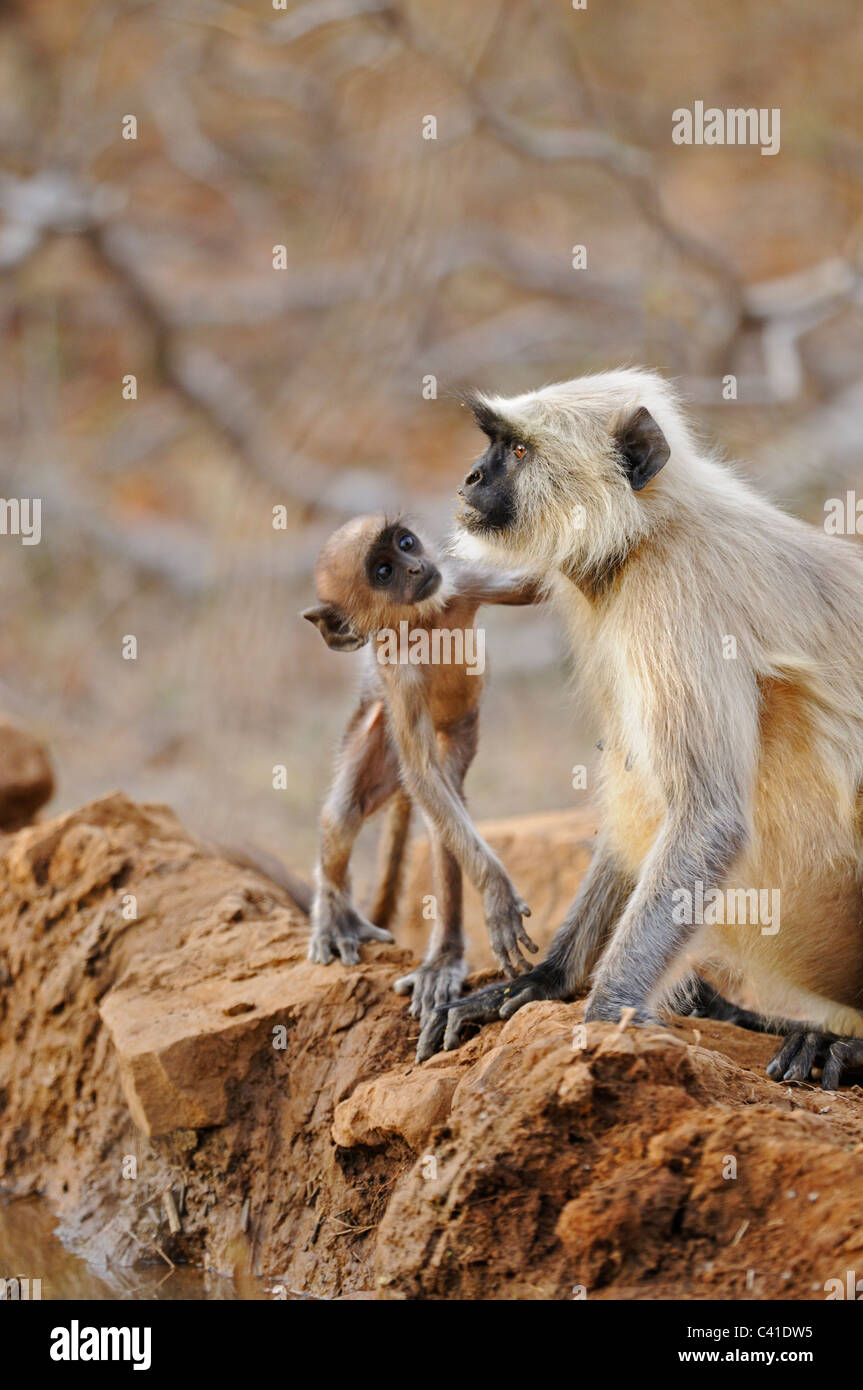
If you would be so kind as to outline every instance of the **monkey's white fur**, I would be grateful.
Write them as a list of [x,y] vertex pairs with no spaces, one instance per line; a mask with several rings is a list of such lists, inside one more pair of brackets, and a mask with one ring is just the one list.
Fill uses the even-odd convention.
[[[516,479],[517,522],[505,533],[461,534],[455,544],[460,553],[543,575],[570,629],[576,669],[604,724],[603,801],[606,834],[616,861],[639,882],[624,912],[625,926],[667,882],[670,843],[707,841],[718,818],[735,821],[738,845],[724,886],[781,890],[781,926],[776,935],[762,934],[757,925],[702,927],[665,973],[654,996],[662,996],[695,963],[706,963],[728,988],[744,988],[749,1004],[767,1013],[791,1012],[840,1033],[863,1035],[863,548],[830,537],[779,510],[698,443],[669,384],[653,372],[629,368],[563,383],[512,398],[482,397],[530,448]],[[614,430],[640,407],[647,407],[671,446],[668,462],[641,492],[633,492],[615,451]],[[625,929],[610,940],[601,969],[633,944]]]

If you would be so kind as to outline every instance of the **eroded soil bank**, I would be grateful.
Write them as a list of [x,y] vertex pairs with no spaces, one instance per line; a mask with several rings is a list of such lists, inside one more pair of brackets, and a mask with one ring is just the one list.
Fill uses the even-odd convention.
[[[136,805],[116,794],[73,813],[5,836],[0,857],[0,1186],[14,1194],[44,1193],[58,1214],[64,1239],[98,1266],[126,1267],[167,1257],[241,1275],[251,1272],[319,1296],[439,1298],[570,1298],[578,1285],[603,1298],[824,1298],[824,1282],[863,1265],[863,1096],[857,1087],[829,1096],[810,1086],[776,1086],[763,1075],[774,1040],[702,1020],[680,1021],[670,1030],[623,1031],[591,1024],[580,1047],[581,1004],[537,1003],[419,1068],[411,1062],[417,1029],[390,985],[412,957],[400,947],[371,947],[357,970],[313,966],[304,960],[305,921],[275,885],[200,845],[165,807]],[[588,858],[590,826],[563,814],[491,827],[522,891],[546,903],[536,917],[543,940]],[[406,913],[419,919],[419,893],[429,891],[420,847],[406,894]]]

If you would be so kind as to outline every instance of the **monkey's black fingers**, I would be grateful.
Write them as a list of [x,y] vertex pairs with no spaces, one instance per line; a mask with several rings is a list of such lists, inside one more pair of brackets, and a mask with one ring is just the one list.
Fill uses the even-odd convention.
[[499,1011],[512,987],[507,984],[497,984],[482,989],[449,1007],[445,1015],[445,1031],[443,1045],[445,1050],[453,1050],[458,1046],[464,1029],[468,1024],[495,1021],[499,1016]]
[[811,1080],[813,1068],[822,1068],[821,1085],[824,1090],[838,1089],[846,1070],[856,1070],[863,1067],[863,1039],[836,1035],[810,1029],[795,1031],[787,1037],[767,1068],[767,1074],[777,1080],[794,1081]]
[[450,1007],[444,1045],[448,1049],[457,1046],[463,1027],[470,1023],[484,1023],[498,1018],[507,1020],[524,1005],[535,1000],[557,998],[558,994],[548,973],[541,966],[511,982],[489,986]]
[[499,1010],[500,1019],[506,1020],[513,1016],[524,1004],[547,997],[539,985],[534,984],[520,990],[502,1004]]
[[858,1070],[863,1068],[863,1038],[842,1037],[831,1044],[823,1069],[821,1085],[824,1090],[837,1090],[845,1070]]
[[792,1032],[786,1039],[767,1067],[767,1074],[776,1080],[795,1081],[804,1081],[809,1079],[814,1067],[823,1065],[835,1036],[810,1030]]
[[511,1016],[523,1005],[534,1000],[556,998],[559,994],[550,975],[540,966],[515,981],[490,985],[445,1008],[437,1008],[425,1024],[421,1034],[417,1057],[421,1060],[439,1050],[442,1044],[447,1051],[459,1046],[464,1028],[471,1024],[480,1024]]

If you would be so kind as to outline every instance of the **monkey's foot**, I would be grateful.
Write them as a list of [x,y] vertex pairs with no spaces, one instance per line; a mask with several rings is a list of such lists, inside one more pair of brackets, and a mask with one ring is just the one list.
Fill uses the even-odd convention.
[[804,1081],[812,1079],[813,1069],[821,1069],[821,1085],[824,1090],[834,1090],[838,1088],[845,1072],[863,1069],[863,1037],[845,1037],[809,1029],[791,1032],[766,1068],[767,1074],[774,1079],[788,1081]]
[[423,1061],[443,1048],[450,1051],[459,1045],[464,1028],[470,1024],[480,1024],[510,1017],[525,1004],[536,1000],[561,998],[561,993],[553,977],[540,966],[512,981],[488,986],[447,1007],[437,1008],[424,1023],[417,1048],[417,1062]]
[[358,964],[360,958],[359,944],[366,941],[392,942],[394,938],[390,932],[373,924],[349,904],[343,904],[328,913],[323,920],[314,920],[308,951],[308,960],[328,966],[337,956],[345,966]]
[[816,1031],[798,1021],[789,1020],[775,1015],[762,1015],[732,1003],[701,977],[695,975],[681,986],[681,993],[670,1003],[673,1011],[683,1016],[708,1018],[728,1022],[750,1031],[786,1035],[793,1032]]
[[514,889],[505,873],[501,879],[493,882],[485,891],[483,897],[484,914],[491,947],[498,965],[511,978],[528,968],[528,962],[521,953],[520,945],[535,955],[539,948],[529,936],[524,927],[522,918],[531,915],[527,904]]
[[464,955],[440,954],[425,961],[415,970],[394,982],[395,993],[412,995],[409,1013],[424,1025],[432,1012],[437,1008],[444,1008],[460,997],[468,969]]
[[717,1019],[722,1021],[737,1022],[737,1014],[744,1012],[739,1009],[718,992],[712,985],[697,974],[693,974],[684,980],[670,1002],[670,1006],[676,1014],[685,1017]]

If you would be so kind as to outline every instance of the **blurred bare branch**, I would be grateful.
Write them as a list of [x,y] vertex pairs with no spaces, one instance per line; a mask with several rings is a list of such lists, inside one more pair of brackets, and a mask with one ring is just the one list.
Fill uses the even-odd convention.
[[275,20],[269,25],[269,38],[278,43],[289,44],[321,28],[355,18],[381,13],[389,9],[389,0],[313,0],[313,3],[303,4]]
[[719,280],[736,305],[741,296],[740,278],[721,250],[686,231],[666,209],[660,190],[656,163],[646,151],[620,141],[601,129],[558,130],[534,129],[500,110],[498,102],[484,92],[474,78],[449,56],[395,4],[390,5],[383,16],[407,45],[439,66],[460,90],[470,106],[478,124],[519,155],[535,162],[587,162],[597,165],[622,182],[644,217],[684,259],[690,261],[711,278]]
[[4,178],[0,183],[0,206],[7,220],[0,230],[0,269],[14,269],[33,254],[47,236],[75,234],[87,240],[99,262],[119,283],[152,336],[154,354],[168,382],[208,424],[226,436],[246,468],[285,501],[293,501],[312,511],[318,507],[317,497],[297,494],[290,484],[285,457],[261,441],[259,423],[262,411],[253,395],[233,371],[212,352],[185,346],[178,336],[178,328],[148,282],[134,239],[131,246],[122,229],[108,221],[119,200],[107,187],[89,187],[62,174],[46,171],[30,179]]
[[145,519],[134,521],[115,515],[106,515],[93,494],[84,493],[79,486],[73,489],[57,479],[40,483],[45,513],[62,522],[60,549],[79,546],[82,539],[101,554],[108,554],[145,577],[157,577],[183,597],[194,598],[214,592],[219,586],[245,587],[273,581],[284,584],[307,578],[328,528],[311,528],[300,543],[268,553],[257,544],[247,544],[240,554],[232,553],[229,565],[216,544],[200,528],[176,521]]

